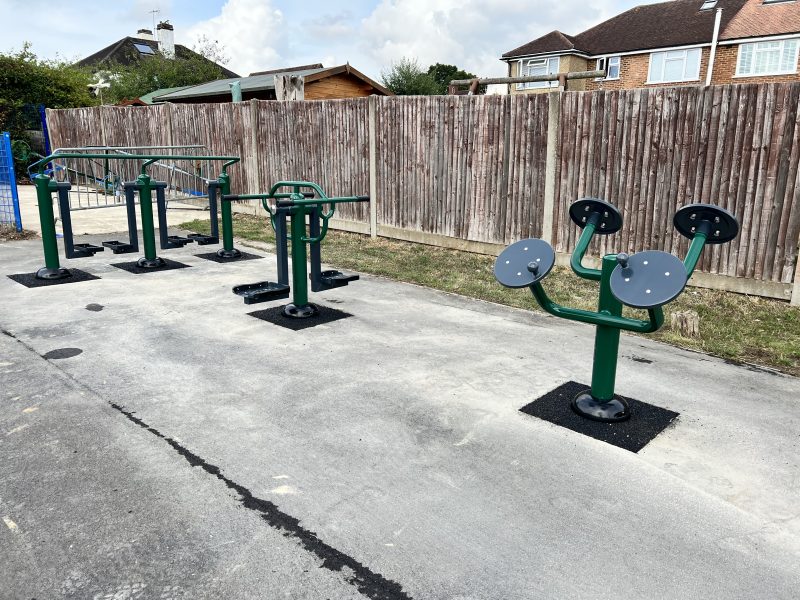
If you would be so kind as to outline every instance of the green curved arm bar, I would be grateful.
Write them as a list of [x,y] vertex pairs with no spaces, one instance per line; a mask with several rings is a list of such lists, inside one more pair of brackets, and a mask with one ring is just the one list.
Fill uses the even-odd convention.
[[305,237],[305,236],[301,238],[303,242],[312,243],[318,243],[322,241],[325,237],[328,231],[328,221],[333,214],[334,211],[332,206],[330,213],[328,214],[320,214],[322,221],[322,225],[319,236],[313,237]]
[[615,316],[608,314],[561,306],[552,301],[547,295],[540,283],[538,282],[530,286],[531,292],[541,307],[547,312],[555,316],[570,320],[599,325],[603,325],[629,331],[641,333],[651,333],[656,331],[663,325],[664,319],[662,307],[648,309],[649,320],[641,320]]
[[269,205],[266,198],[261,198],[261,202],[263,207],[269,215],[271,225],[274,231],[276,231],[275,216],[274,212]]
[[301,188],[311,188],[319,195],[321,199],[327,199],[328,197],[318,184],[313,182],[299,181],[279,181],[270,188],[269,196],[274,196],[277,190],[284,187]]
[[596,228],[596,224],[599,217],[599,213],[593,213],[585,227],[571,256],[570,265],[575,274],[582,278],[590,280],[600,281],[601,277],[601,271],[597,269],[593,269],[585,267],[581,264],[585,254],[587,251]]

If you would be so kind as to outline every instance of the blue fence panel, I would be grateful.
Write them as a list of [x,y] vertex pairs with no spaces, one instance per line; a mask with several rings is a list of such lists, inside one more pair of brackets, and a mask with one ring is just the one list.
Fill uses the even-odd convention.
[[14,162],[12,153],[9,133],[3,132],[0,141],[0,225],[13,225],[18,231],[22,230],[18,193],[14,168]]

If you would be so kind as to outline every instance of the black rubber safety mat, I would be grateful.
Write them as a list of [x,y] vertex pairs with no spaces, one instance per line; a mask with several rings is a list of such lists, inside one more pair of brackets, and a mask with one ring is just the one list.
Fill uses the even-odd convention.
[[520,409],[522,412],[635,453],[643,448],[670,425],[679,414],[669,410],[633,399],[625,398],[630,405],[631,417],[626,421],[615,423],[605,423],[591,420],[576,414],[570,406],[572,399],[579,393],[587,389],[587,385],[569,381]]
[[318,305],[319,313],[316,317],[301,319],[287,317],[282,314],[284,306],[280,306],[248,313],[249,315],[276,325],[296,331],[339,320],[352,316],[351,314],[335,309]]
[[168,259],[164,259],[164,266],[156,268],[143,268],[138,266],[136,261],[120,263],[112,263],[111,266],[124,270],[133,274],[141,274],[159,272],[185,268],[189,268],[191,266],[179,262]]
[[35,273],[31,273],[8,275],[9,278],[29,288],[33,288],[73,283],[100,279],[102,278],[78,269],[70,269],[72,276],[67,278],[53,280],[37,279]]
[[242,251],[241,256],[234,258],[221,258],[215,252],[209,253],[194,255],[199,258],[219,263],[229,263],[255,259],[261,259],[266,257],[249,253],[243,252]]

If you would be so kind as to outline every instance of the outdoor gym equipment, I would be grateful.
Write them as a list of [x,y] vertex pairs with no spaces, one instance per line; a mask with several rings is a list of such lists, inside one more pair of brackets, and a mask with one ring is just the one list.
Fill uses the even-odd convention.
[[[135,181],[124,184],[128,222],[129,240],[125,242],[115,240],[102,243],[116,254],[139,252],[134,193],[138,192],[141,217],[144,254],[137,262],[140,268],[154,269],[164,266],[165,262],[156,253],[152,198],[155,190],[159,224],[161,249],[180,247],[194,241],[202,245],[219,242],[216,212],[216,199],[218,191],[224,194],[230,194],[230,179],[226,168],[240,161],[238,157],[218,156],[135,155],[127,154],[113,158],[121,160],[132,160],[143,161],[140,174]],[[157,160],[223,161],[222,171],[216,182],[209,182],[209,200],[212,222],[212,236],[193,235],[186,238],[168,235],[166,217],[165,182],[154,181],[147,173],[147,168]],[[36,278],[50,280],[63,279],[71,276],[70,270],[60,266],[52,200],[52,194],[57,192],[62,220],[66,258],[82,258],[103,251],[103,247],[87,244],[74,244],[68,197],[70,186],[68,182],[56,182],[42,172],[50,161],[68,158],[108,159],[108,153],[54,153],[31,165],[31,170],[38,169],[38,174],[32,178],[36,187],[45,261],[45,266],[37,271]],[[232,212],[229,204],[222,206],[223,234],[223,248],[216,253],[224,258],[232,258],[241,254],[233,246]]]
[[[336,204],[348,202],[369,202],[369,196],[328,197],[317,183],[301,181],[281,181],[272,186],[268,194],[222,195],[223,207],[236,200],[259,199],[270,216],[270,222],[275,232],[278,282],[265,281],[235,286],[232,292],[243,297],[245,304],[250,304],[289,297],[290,291],[288,268],[288,239],[291,239],[292,271],[292,303],[284,307],[283,315],[294,318],[308,318],[318,315],[318,308],[308,301],[308,280],[306,243],[310,245],[311,279],[311,290],[315,292],[345,286],[350,282],[358,279],[359,275],[347,275],[335,270],[321,271],[321,243],[327,234],[329,220],[334,214]],[[287,237],[286,217],[290,218],[290,232]],[[276,201],[274,208],[269,205],[270,198]],[[291,192],[279,191],[291,187]],[[330,206],[327,211],[322,210],[325,205]],[[308,231],[305,223],[308,216]]]
[[[555,254],[549,243],[539,239],[525,239],[510,245],[497,257],[494,270],[497,281],[509,288],[529,287],[534,297],[544,310],[558,317],[596,325],[596,330],[591,387],[577,395],[571,402],[572,409],[578,414],[593,420],[607,422],[623,421],[631,417],[628,402],[614,394],[620,330],[651,334],[660,328],[664,321],[662,306],[676,298],[682,291],[695,268],[705,245],[726,243],[734,239],[740,230],[736,218],[726,210],[710,204],[690,204],[678,210],[672,221],[678,232],[691,240],[684,262],[669,253],[661,251],[645,251],[630,255],[623,253],[605,255],[600,270],[583,267],[582,261],[594,235],[609,235],[621,230],[623,220],[620,212],[612,205],[599,199],[585,198],[573,203],[569,211],[572,221],[583,230],[571,257],[570,266],[579,277],[600,282],[598,310],[594,312],[557,305],[547,296],[540,282],[547,276],[555,262]],[[622,304],[649,311],[647,321],[622,316]]]

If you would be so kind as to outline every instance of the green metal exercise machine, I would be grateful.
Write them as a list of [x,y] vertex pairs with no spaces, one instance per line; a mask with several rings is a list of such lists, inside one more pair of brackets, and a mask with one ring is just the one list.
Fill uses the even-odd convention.
[[[525,239],[508,246],[497,258],[494,271],[498,283],[511,288],[529,287],[535,299],[544,310],[558,317],[596,325],[596,332],[591,387],[577,395],[572,401],[572,409],[578,414],[593,420],[608,422],[624,421],[630,417],[628,402],[614,394],[620,330],[651,333],[659,329],[664,321],[662,306],[676,298],[682,291],[695,268],[705,245],[726,243],[734,239],[740,230],[736,218],[726,210],[710,204],[691,204],[679,209],[672,220],[678,232],[692,241],[683,262],[672,254],[661,251],[645,251],[630,255],[624,253],[604,255],[600,270],[584,267],[582,261],[594,235],[610,235],[620,230],[623,222],[621,214],[614,206],[602,200],[587,198],[574,202],[569,211],[572,221],[583,230],[571,258],[571,269],[581,278],[598,281],[600,286],[597,312],[561,306],[550,300],[540,282],[552,269],[556,256],[550,244],[540,239]],[[622,317],[622,305],[647,310],[648,320]]]
[[[337,271],[321,271],[321,243],[327,234],[329,220],[333,215],[337,204],[355,202],[369,202],[368,196],[328,197],[317,183],[299,181],[281,181],[272,186],[268,194],[227,195],[222,197],[223,207],[231,201],[240,200],[259,199],[270,216],[271,224],[275,232],[278,278],[277,282],[264,281],[252,284],[239,285],[233,288],[233,292],[243,297],[245,304],[250,304],[289,297],[291,288],[293,302],[284,307],[283,315],[293,318],[308,318],[318,315],[318,308],[308,300],[308,256],[306,244],[310,246],[311,290],[316,292],[347,285],[351,281],[357,280],[359,275],[347,275]],[[291,239],[292,273],[292,285],[289,285],[288,253],[289,239]],[[288,236],[286,222],[288,217],[290,224]],[[268,200],[275,200],[275,206],[270,206]]]
[[[55,153],[36,162],[30,169],[38,169],[38,174],[32,179],[36,188],[45,260],[45,266],[37,271],[36,278],[54,280],[71,277],[70,271],[60,266],[52,198],[52,194],[57,192],[62,221],[66,257],[71,259],[91,256],[107,247],[116,254],[139,252],[134,193],[138,192],[141,217],[144,254],[137,262],[140,267],[150,269],[162,267],[165,263],[156,253],[155,232],[153,213],[153,192],[156,192],[161,245],[162,249],[179,247],[194,241],[202,245],[219,242],[218,238],[213,235],[216,223],[216,201],[217,189],[222,195],[230,193],[230,178],[227,172],[228,167],[240,161],[239,157],[221,156],[133,155],[115,156],[115,160],[142,160],[141,173],[134,182],[124,183],[128,221],[129,239],[126,243],[115,240],[102,243],[104,247],[88,244],[74,244],[69,205],[69,182],[55,182],[42,171],[50,161],[68,158],[93,159],[108,159],[108,154],[86,153]],[[212,211],[212,236],[193,235],[188,238],[167,235],[165,189],[167,184],[153,180],[147,173],[147,167],[159,160],[188,160],[223,161],[222,171],[217,181],[209,184],[209,200]],[[224,258],[235,258],[241,254],[233,246],[232,214],[229,205],[222,205],[223,235],[223,248],[216,253]]]

